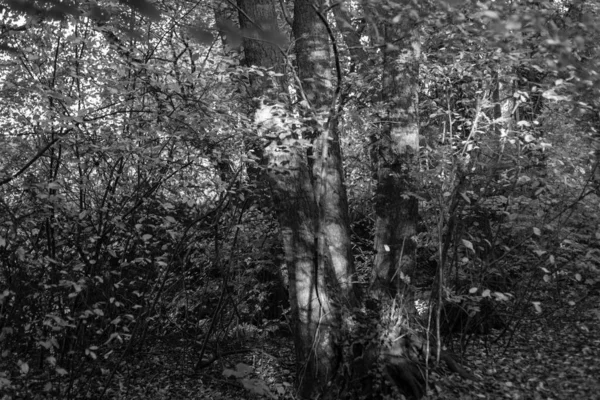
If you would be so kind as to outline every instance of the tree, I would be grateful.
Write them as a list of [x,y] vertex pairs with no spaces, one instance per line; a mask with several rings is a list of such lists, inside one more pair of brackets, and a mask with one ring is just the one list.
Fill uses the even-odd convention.
[[[255,102],[255,121],[262,129],[262,136],[269,141],[266,147],[267,167],[274,194],[289,272],[292,312],[294,316],[299,388],[300,395],[307,398],[323,391],[336,375],[340,364],[339,341],[341,323],[339,305],[335,305],[334,298],[339,302],[352,300],[352,263],[350,252],[347,200],[344,186],[336,111],[337,107],[330,70],[329,36],[322,6],[301,0],[295,2],[293,29],[297,41],[295,48],[298,72],[292,71],[301,102],[299,127],[295,128],[284,120],[289,108],[289,100],[277,96],[288,91],[281,84],[284,80],[254,78],[252,94]],[[243,31],[255,33],[244,41],[245,62],[250,66],[281,71],[283,59],[274,44],[269,42],[278,36],[276,15],[271,1],[239,1],[240,25]],[[267,88],[271,81],[277,82],[274,88]]]
[[416,233],[418,214],[418,201],[414,194],[416,187],[411,174],[419,148],[419,137],[417,115],[417,86],[420,40],[415,33],[416,22],[411,14],[410,2],[390,2],[379,10],[377,17],[382,21],[383,38],[382,82],[381,103],[384,109],[379,118],[380,132],[373,138],[372,151],[376,167],[377,181],[375,200],[376,221],[375,226],[375,247],[377,254],[373,271],[373,285],[387,296],[394,297],[399,293],[403,296],[409,296],[404,291],[415,267],[415,245],[412,238]]
[[[597,28],[592,21],[598,6],[586,0],[567,2],[420,2],[409,0],[324,2],[255,0],[79,2],[4,2],[0,32],[0,105],[0,343],[3,348],[0,388],[15,396],[35,397],[44,390],[57,398],[123,395],[149,348],[165,346],[181,355],[177,367],[197,373],[225,373],[256,394],[269,394],[245,366],[221,369],[214,360],[253,351],[238,333],[249,331],[263,342],[286,329],[285,316],[293,329],[297,394],[301,398],[387,397],[397,390],[408,399],[424,396],[432,364],[441,360],[464,378],[476,379],[442,349],[441,341],[467,348],[471,337],[504,328],[499,338],[517,330],[510,320],[526,314],[531,296],[523,282],[543,285],[560,276],[554,254],[571,249],[556,238],[565,228],[550,217],[559,202],[567,210],[595,191],[587,189],[600,170],[589,163],[596,155],[580,151],[598,132]],[[274,297],[266,282],[276,278],[289,283],[290,309],[269,314],[269,307],[285,308],[283,286]],[[571,281],[591,286],[582,268],[595,261],[590,250]],[[506,294],[517,286],[523,295]]]

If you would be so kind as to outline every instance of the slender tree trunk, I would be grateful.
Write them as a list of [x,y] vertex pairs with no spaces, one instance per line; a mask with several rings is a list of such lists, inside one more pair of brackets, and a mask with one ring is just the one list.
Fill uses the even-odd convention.
[[411,174],[419,149],[419,138],[417,114],[417,93],[418,61],[420,45],[413,29],[415,24],[410,14],[412,2],[408,0],[389,1],[375,10],[378,15],[371,15],[371,20],[379,20],[378,28],[383,40],[382,80],[381,103],[383,107],[379,115],[379,131],[372,136],[372,154],[377,182],[375,196],[375,235],[374,242],[376,254],[371,280],[371,295],[377,299],[381,330],[378,334],[380,339],[378,349],[364,349],[364,358],[367,363],[372,363],[375,356],[384,361],[382,371],[406,398],[419,399],[424,393],[424,377],[421,370],[414,361],[422,355],[422,341],[418,335],[413,335],[410,325],[414,316],[414,303],[409,281],[416,267],[416,244],[412,237],[417,234],[418,201],[414,194],[416,186]]
[[354,29],[351,23],[352,16],[345,7],[343,2],[333,8],[333,12],[338,30],[342,33],[346,46],[351,56],[351,72],[363,69],[367,67],[368,56],[361,44],[361,37]]
[[502,106],[500,96],[500,83],[498,67],[495,67],[492,72],[492,91],[493,113],[493,121],[494,133],[496,137],[500,138],[502,125],[501,121],[502,115]]

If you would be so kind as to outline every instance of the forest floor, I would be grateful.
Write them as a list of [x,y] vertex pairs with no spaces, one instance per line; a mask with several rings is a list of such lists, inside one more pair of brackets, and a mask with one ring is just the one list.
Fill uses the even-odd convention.
[[[531,307],[512,324],[518,328],[507,331],[496,343],[491,344],[502,332],[496,330],[489,336],[473,336],[465,352],[455,350],[455,354],[463,354],[462,363],[478,377],[478,381],[464,380],[457,375],[438,369],[431,373],[427,399],[449,400],[454,399],[541,399],[600,399],[600,291],[588,291],[583,283],[572,283],[561,291],[560,305],[543,305],[556,303],[556,291],[547,292],[547,299],[540,298],[543,307],[542,312]],[[291,337],[255,337],[251,351],[230,356],[219,360],[197,374],[192,374],[194,359],[189,350],[171,344],[153,356],[145,357],[147,361],[134,366],[128,379],[122,380],[122,399],[205,399],[210,400],[257,399],[293,399],[294,354]],[[574,293],[579,298],[571,298]]]
[[[509,328],[504,331],[494,330],[488,335],[472,335],[461,350],[461,338],[457,336],[447,346],[457,359],[479,379],[475,381],[464,379],[440,367],[430,372],[427,399],[443,400],[466,399],[559,400],[600,399],[600,233],[589,222],[596,219],[582,213],[573,223],[587,225],[586,231],[577,235],[567,232],[568,239],[548,245],[554,252],[552,256],[529,250],[513,255],[511,260],[504,260],[516,270],[523,271],[513,297],[503,308],[503,318]],[[195,343],[189,339],[164,338],[161,345],[151,345],[152,352],[139,355],[139,363],[123,365],[111,383],[115,399],[195,399],[218,400],[249,399],[295,399],[293,386],[295,371],[293,338],[247,324],[237,331],[239,336],[225,342],[229,347],[249,350],[221,358],[195,373],[193,372],[202,343]],[[595,206],[587,210],[595,215]]]
[[492,345],[486,353],[482,338],[479,344],[470,346],[466,353],[467,363],[481,380],[476,382],[461,380],[457,375],[449,375],[438,378],[439,382],[434,382],[429,394],[429,399],[548,399],[600,399],[600,295],[589,295],[579,303],[559,309],[547,316],[532,315],[522,321],[511,341]]

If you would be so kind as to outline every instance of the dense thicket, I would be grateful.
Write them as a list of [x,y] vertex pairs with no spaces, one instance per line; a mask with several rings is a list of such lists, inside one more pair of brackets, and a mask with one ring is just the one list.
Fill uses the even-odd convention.
[[[600,86],[598,49],[600,8],[592,1],[346,1],[338,3],[302,0],[63,2],[0,1],[0,392],[11,398],[149,398],[216,396],[220,383],[248,396],[345,398],[452,397],[443,388],[442,367],[473,383],[482,377],[480,361],[470,373],[460,361],[472,348],[506,352],[531,327],[577,311],[597,316],[587,302],[597,297],[600,280],[600,248],[598,226]],[[273,356],[272,348],[295,350]]]

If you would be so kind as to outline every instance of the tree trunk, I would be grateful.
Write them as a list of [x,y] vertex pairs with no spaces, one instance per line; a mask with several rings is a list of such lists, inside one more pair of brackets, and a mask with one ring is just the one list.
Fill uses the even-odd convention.
[[[254,122],[258,127],[259,133],[268,143],[264,151],[269,179],[278,213],[290,279],[290,298],[298,369],[297,374],[298,394],[302,399],[323,393],[336,376],[341,360],[339,337],[341,324],[340,301],[353,298],[351,253],[346,192],[343,182],[341,154],[334,112],[330,112],[333,93],[331,80],[329,40],[326,27],[312,1],[298,0],[295,3],[293,28],[296,39],[296,56],[301,90],[303,123],[301,129],[295,129],[283,117],[288,107],[278,95],[286,92],[281,81],[276,87],[270,87],[266,79],[253,78],[251,97],[260,101],[255,102]],[[251,37],[244,40],[245,64],[268,68],[282,65],[282,55],[269,43],[276,33],[276,15],[272,0],[238,0],[240,11],[240,25]],[[312,157],[307,157],[307,148],[312,152]]]
[[327,261],[323,260],[323,265],[330,263],[333,267],[342,296],[349,298],[353,297],[351,279],[353,272],[349,225],[348,207],[346,189],[344,185],[342,160],[338,127],[337,108],[332,82],[330,46],[325,17],[322,13],[325,1],[295,0],[293,32],[296,39],[296,52],[299,77],[305,97],[309,103],[309,108],[304,110],[304,115],[315,130],[308,135],[314,135],[312,153],[315,160],[312,171],[317,192],[319,211],[319,241],[322,248],[319,255],[330,257]]
[[[363,365],[353,365],[359,379],[369,367],[372,378],[373,367],[382,359],[381,372],[408,398],[417,399],[423,396],[425,387],[423,374],[416,360],[422,357],[421,339],[410,333],[410,323],[414,316],[414,304],[409,282],[415,268],[416,244],[412,238],[417,233],[418,210],[418,200],[413,194],[417,186],[410,174],[419,149],[417,105],[418,52],[421,46],[412,31],[415,24],[410,15],[411,1],[390,1],[374,10],[367,10],[369,20],[378,22],[375,31],[382,34],[379,40],[383,39],[382,79],[380,99],[383,108],[379,115],[379,130],[371,136],[371,153],[377,185],[375,195],[375,244],[376,255],[372,273],[370,295],[376,299],[371,308],[378,313],[380,332],[370,332],[380,340],[361,349]],[[374,398],[379,395],[371,390],[363,391],[365,398]]]
[[337,124],[336,105],[332,86],[330,45],[324,12],[325,1],[296,0],[294,4],[294,16],[293,29],[296,40],[295,50],[304,108],[302,112],[307,121],[304,138],[312,141],[312,174],[314,191],[318,213],[316,228],[317,235],[315,264],[316,268],[315,277],[302,287],[308,296],[299,302],[300,308],[299,323],[306,328],[301,331],[301,340],[304,344],[305,376],[299,387],[299,396],[307,398],[317,393],[323,393],[325,389],[335,378],[341,362],[341,347],[339,341],[341,326],[341,313],[339,305],[354,298],[351,279],[353,272],[347,199],[343,179],[342,161]]
[[[381,130],[374,144],[375,150],[377,184],[375,198],[376,221],[375,226],[375,244],[376,256],[372,279],[372,289],[376,292],[384,292],[392,298],[398,293],[409,294],[407,282],[414,271],[416,246],[412,238],[416,233],[418,217],[418,200],[413,194],[415,186],[410,174],[419,149],[417,114],[416,108],[418,67],[416,50],[420,47],[417,39],[410,33],[414,25],[404,4],[397,2],[389,2],[396,7],[381,13],[386,17],[383,24],[384,38],[382,85],[381,101],[386,106],[380,122]],[[392,17],[404,9],[404,13],[397,24],[392,22]]]

